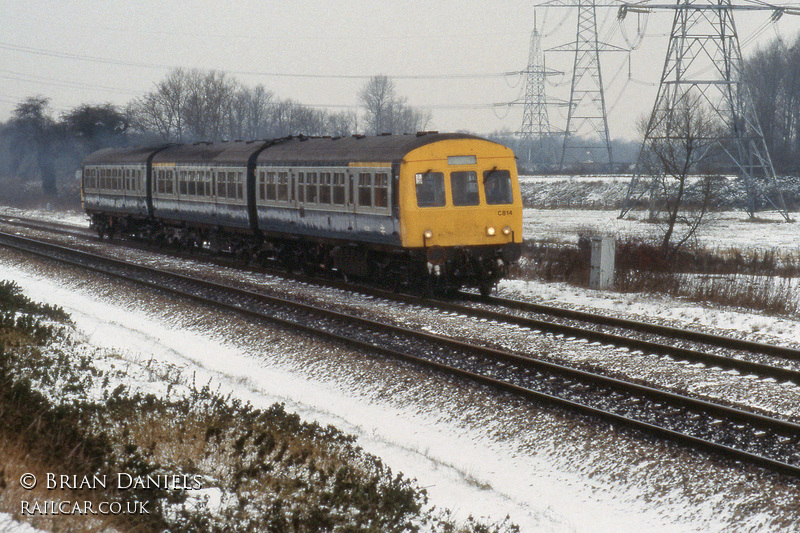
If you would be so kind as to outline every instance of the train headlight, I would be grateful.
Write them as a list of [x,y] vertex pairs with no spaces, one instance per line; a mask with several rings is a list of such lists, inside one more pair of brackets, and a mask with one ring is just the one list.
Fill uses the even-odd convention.
[[512,230],[510,226],[505,226],[502,231],[503,234],[507,236],[511,234]]
[[496,234],[496,229],[492,226],[490,226],[486,228],[486,235],[489,236],[495,236]]
[[423,234],[424,238],[427,239],[431,239],[433,236],[433,231],[429,229],[426,229]]

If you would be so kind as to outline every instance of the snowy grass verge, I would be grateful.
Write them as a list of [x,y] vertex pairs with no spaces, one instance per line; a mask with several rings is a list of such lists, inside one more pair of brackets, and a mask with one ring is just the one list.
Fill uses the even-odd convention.
[[[50,530],[130,530],[211,531],[234,530],[317,531],[321,530],[394,531],[510,532],[518,529],[507,522],[489,525],[471,519],[457,525],[448,514],[428,507],[426,493],[415,482],[393,472],[376,457],[361,450],[352,438],[333,427],[307,423],[278,404],[259,410],[235,398],[223,396],[167,365],[146,361],[119,369],[113,360],[74,340],[68,317],[60,309],[33,304],[11,283],[0,284],[0,309],[4,313],[0,333],[4,349],[0,361],[0,445],[1,510],[19,516],[21,501],[46,500],[140,502],[149,512],[107,517],[61,515],[38,518],[33,525]],[[26,471],[43,480],[51,472],[76,476],[78,480],[124,475],[136,479],[189,479],[187,486],[108,488],[89,490],[74,481],[54,491],[24,491],[17,481]]]

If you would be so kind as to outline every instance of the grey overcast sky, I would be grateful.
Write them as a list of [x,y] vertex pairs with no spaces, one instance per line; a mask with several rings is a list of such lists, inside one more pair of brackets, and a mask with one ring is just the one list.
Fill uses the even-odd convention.
[[[249,86],[261,84],[281,98],[290,98],[305,104],[340,110],[357,105],[357,94],[367,77],[382,73],[394,78],[398,92],[412,105],[432,110],[430,129],[445,131],[466,129],[480,133],[520,128],[522,106],[493,106],[523,99],[524,78],[499,74],[525,70],[536,2],[517,0],[470,1],[316,0],[215,0],[118,0],[112,1],[62,0],[58,2],[0,0],[0,16],[4,30],[0,36],[0,120],[7,120],[15,105],[27,96],[42,95],[51,98],[51,107],[56,115],[83,103],[122,105],[148,91],[174,67],[222,70]],[[636,138],[635,124],[640,116],[649,112],[664,59],[673,14],[664,12],[648,16],[643,44],[631,53],[607,53],[601,58],[612,138]],[[737,13],[737,25],[745,56],[778,36],[791,43],[800,30],[800,17],[784,16],[777,24],[769,23],[769,12]],[[575,10],[536,8],[543,49],[574,41],[576,28]],[[643,18],[631,14],[620,26],[615,9],[598,8],[599,37],[621,47],[634,40]],[[548,96],[568,99],[569,75],[549,77]],[[547,67],[570,73],[572,53],[547,53]],[[550,109],[552,128],[563,128],[566,120],[563,108]]]

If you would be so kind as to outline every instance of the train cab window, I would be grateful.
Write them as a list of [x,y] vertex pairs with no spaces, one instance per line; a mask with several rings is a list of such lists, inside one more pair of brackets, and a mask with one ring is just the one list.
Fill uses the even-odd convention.
[[513,196],[510,173],[508,170],[500,170],[495,169],[488,171],[484,171],[483,175],[484,187],[484,191],[486,199],[486,203],[491,205],[508,204],[513,203]]
[[282,202],[289,202],[289,179],[288,172],[278,172],[277,197],[277,201]]
[[358,206],[372,207],[372,174],[364,172],[366,173],[359,173],[358,186]]
[[332,176],[330,172],[321,172],[319,175],[319,203],[329,205],[331,202],[331,188]]
[[453,203],[454,206],[472,206],[479,205],[479,197],[477,179],[477,173],[473,171],[457,171],[451,173],[451,188]]
[[306,203],[317,203],[317,173],[313,172],[309,172],[306,176]]
[[417,173],[415,177],[417,201],[418,207],[440,207],[445,205],[445,201],[444,174],[437,172],[428,172],[424,173]]
[[375,207],[380,207],[384,208],[388,207],[388,173],[376,173],[374,179],[374,203]]

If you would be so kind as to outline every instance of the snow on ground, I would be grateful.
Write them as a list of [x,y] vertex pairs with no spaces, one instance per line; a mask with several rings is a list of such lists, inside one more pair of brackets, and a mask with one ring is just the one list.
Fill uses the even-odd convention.
[[24,522],[18,522],[9,514],[0,512],[0,533],[47,533]]
[[[199,384],[209,383],[261,407],[280,401],[306,419],[334,425],[358,437],[360,446],[379,456],[395,470],[417,478],[429,491],[433,504],[450,508],[462,519],[471,514],[500,520],[508,514],[524,531],[581,532],[654,531],[675,532],[696,530],[696,525],[686,521],[686,502],[680,491],[668,491],[665,500],[658,505],[639,499],[638,488],[619,483],[618,487],[586,477],[585,470],[595,468],[605,452],[599,451],[585,463],[568,470],[570,449],[588,446],[580,436],[577,443],[568,441],[570,431],[531,450],[525,436],[499,422],[485,418],[486,412],[476,409],[473,426],[465,426],[460,418],[481,394],[467,390],[453,398],[425,397],[421,385],[396,376],[399,382],[391,384],[392,374],[382,386],[356,379],[348,383],[340,378],[353,370],[336,373],[329,370],[341,363],[328,354],[317,354],[324,362],[318,367],[292,363],[291,347],[274,342],[263,342],[251,353],[236,344],[234,339],[189,328],[176,317],[166,322],[150,301],[129,307],[95,296],[91,285],[54,281],[3,259],[0,263],[0,279],[14,279],[32,299],[64,307],[91,344],[123,355],[122,366],[143,364],[150,359],[180,367]],[[704,529],[722,531],[729,516],[715,517],[715,506],[693,501],[692,515],[701,519]],[[531,414],[531,432],[536,430],[535,418],[543,415]],[[646,464],[633,465],[636,471],[647,470]],[[160,384],[140,384],[150,390]],[[278,346],[279,354],[265,352]],[[465,399],[464,405],[447,404]],[[327,379],[327,372],[340,379]],[[364,364],[381,368],[372,361]]]
[[[125,361],[106,363],[129,368],[152,359],[179,368],[199,384],[209,383],[261,407],[280,401],[306,419],[334,425],[358,437],[359,445],[428,488],[433,504],[453,509],[461,519],[470,514],[500,520],[507,514],[526,531],[579,532],[642,531],[726,531],[732,519],[719,509],[735,511],[737,502],[721,502],[722,494],[694,494],[686,487],[666,488],[655,505],[647,487],[592,477],[594,465],[569,468],[569,455],[581,445],[581,431],[548,440],[527,435],[506,413],[478,408],[471,414],[472,391],[460,390],[466,398],[438,398],[440,392],[423,390],[429,383],[408,385],[419,375],[392,374],[392,365],[359,362],[374,369],[386,367],[383,386],[362,378],[358,372],[348,381],[350,361],[336,351],[302,355],[315,348],[266,341],[245,343],[223,329],[194,327],[190,320],[165,320],[166,309],[149,308],[149,302],[121,303],[116,290],[100,291],[90,285],[66,281],[58,283],[16,262],[0,258],[0,279],[14,279],[32,299],[65,307],[90,343],[121,355]],[[503,281],[500,292],[585,309],[607,309],[612,315],[656,317],[670,323],[744,332],[757,340],[795,345],[800,337],[800,322],[732,310],[717,310],[672,299],[584,290],[561,284]],[[658,234],[656,226],[633,220],[618,221],[616,211],[525,210],[526,238],[575,242],[579,233],[626,235]],[[723,248],[764,249],[764,232],[770,235],[769,246],[800,252],[800,226],[795,224],[747,222],[745,213],[721,213],[700,237]],[[35,216],[86,228],[87,222],[83,214],[50,214],[19,211],[19,216]],[[771,530],[769,513],[749,515],[747,530]],[[662,468],[657,459],[630,466],[632,472]],[[603,461],[603,450],[582,456],[576,452],[576,461]],[[137,387],[149,391],[165,390],[165,383],[140,383]],[[537,433],[538,414],[532,414],[529,432]],[[592,447],[590,431],[585,446]],[[0,532],[5,524],[0,514]],[[472,417],[473,425],[463,423]]]
[[89,220],[86,214],[78,211],[57,211],[42,209],[23,209],[6,206],[3,206],[2,213],[4,216],[15,217],[13,216],[37,219],[45,221],[77,226],[83,228],[88,228]]
[[[568,209],[559,209],[524,209],[523,214],[523,232],[526,239],[537,241],[571,242],[576,243],[580,234],[593,235],[606,235],[624,238],[629,236],[646,238],[663,235],[661,226],[646,222],[647,212],[632,212],[623,220],[618,219],[619,211]],[[700,244],[712,249],[768,250],[777,249],[784,253],[800,254],[800,223],[787,223],[776,213],[759,214],[760,222],[749,221],[747,213],[739,211],[711,213],[708,220],[698,228],[697,237]]]
[[611,316],[643,320],[657,320],[668,325],[710,331],[734,336],[738,333],[754,341],[800,347],[800,321],[791,318],[766,315],[751,310],[728,308],[723,309],[664,296],[640,294],[622,294],[610,291],[591,290],[560,283],[541,283],[533,281],[503,280],[498,287],[498,294],[506,297],[519,298],[555,306],[563,306],[588,311],[599,311]]

